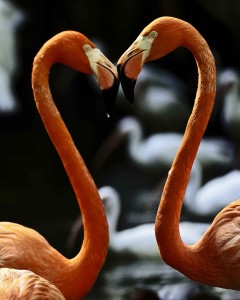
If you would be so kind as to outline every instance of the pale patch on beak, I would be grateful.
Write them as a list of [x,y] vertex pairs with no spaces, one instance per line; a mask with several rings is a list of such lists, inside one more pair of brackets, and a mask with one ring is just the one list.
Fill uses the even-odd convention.
[[85,53],[88,58],[92,71],[96,78],[99,84],[101,89],[106,89],[110,88],[113,84],[115,79],[118,78],[117,71],[115,67],[105,56],[98,48],[93,48],[89,45],[85,44],[87,45],[82,46]]
[[118,61],[117,66],[119,76],[124,93],[127,99],[130,103],[134,103],[134,89],[136,82],[138,76],[144,64],[150,53],[153,41],[157,37],[158,33],[156,31],[152,31],[147,35],[139,35],[137,39],[133,43],[123,54]]
[[102,91],[102,93],[105,103],[105,108],[108,116],[109,116],[114,107],[118,91],[119,85],[117,69],[98,48],[92,48],[89,44],[83,45],[83,49],[89,61],[92,72],[95,76],[97,80]]
[[118,62],[118,64],[124,64],[126,63],[132,58],[138,54],[141,53],[141,66],[144,64],[151,50],[152,44],[155,38],[157,37],[158,33],[155,31],[151,31],[148,35],[144,36],[143,35],[139,35],[137,38],[133,43],[123,54],[120,58]]

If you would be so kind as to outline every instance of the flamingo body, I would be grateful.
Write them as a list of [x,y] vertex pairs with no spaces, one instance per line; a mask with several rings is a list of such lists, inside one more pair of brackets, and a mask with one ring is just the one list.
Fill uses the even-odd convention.
[[[36,274],[40,274],[44,278],[49,278],[47,279],[52,282],[60,275],[59,271],[65,269],[67,264],[67,259],[51,246],[44,237],[34,230],[16,223],[8,222],[0,222],[0,237],[1,241],[0,246],[0,267],[2,268],[7,267],[17,269],[23,269],[30,270]],[[54,267],[50,272],[49,267],[50,265],[58,265],[58,268]],[[41,248],[41,252],[37,250]]]
[[53,300],[65,300],[65,298],[60,291],[60,290],[48,281],[41,277],[27,270],[18,270],[6,268],[0,268],[0,296],[1,300],[40,300],[44,299]]

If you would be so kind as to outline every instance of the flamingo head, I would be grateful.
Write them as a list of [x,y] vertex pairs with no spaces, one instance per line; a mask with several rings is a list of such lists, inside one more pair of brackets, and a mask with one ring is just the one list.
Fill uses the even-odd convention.
[[86,36],[78,32],[72,31],[63,31],[55,36],[47,42],[44,45],[35,58],[34,66],[41,65],[42,61],[45,60],[49,67],[55,63],[61,63],[82,73],[94,75],[101,89],[105,105],[106,113],[109,114],[113,110],[118,92],[119,84],[117,69],[103,53],[97,48],[93,42],[89,40]]
[[87,43],[83,45],[83,50],[89,62],[90,66],[91,72],[95,77],[98,82],[102,92],[103,97],[105,104],[105,109],[108,116],[109,116],[113,109],[115,105],[116,100],[119,87],[118,75],[116,68],[102,52],[97,48],[96,48],[94,44]]
[[183,35],[181,30],[177,30],[181,25],[175,18],[167,17],[162,17],[157,19],[152,22],[146,27],[144,29],[133,43],[123,54],[118,61],[117,66],[119,76],[124,93],[127,99],[132,104],[134,100],[134,89],[136,82],[138,76],[143,66],[146,62],[158,59],[164,56],[177,48],[182,42]]

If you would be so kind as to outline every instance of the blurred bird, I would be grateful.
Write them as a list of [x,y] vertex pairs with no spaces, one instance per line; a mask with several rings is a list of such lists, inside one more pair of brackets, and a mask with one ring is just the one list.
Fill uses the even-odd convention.
[[[171,165],[182,140],[183,135],[179,133],[159,133],[153,134],[143,139],[143,130],[139,121],[133,117],[125,117],[119,121],[115,129],[105,140],[96,153],[94,161],[94,166],[96,169],[100,169],[114,150],[127,138],[127,154],[130,159],[141,171],[150,176],[155,176],[159,177],[165,175]],[[232,143],[222,138],[204,138],[201,142],[194,165],[200,164],[203,172],[207,173],[207,170],[214,167],[218,168],[228,166],[228,167],[232,166],[234,158],[234,147]],[[192,172],[199,172],[200,167],[193,167]]]
[[217,177],[209,181],[205,184],[196,192],[189,190],[188,193],[185,194],[184,205],[189,211],[197,215],[209,217],[215,216],[217,213],[227,205],[236,200],[239,199],[240,193],[240,170],[235,169],[222,176]]
[[[129,254],[141,259],[150,258],[159,259],[160,256],[154,232],[154,223],[147,223],[119,231],[117,231],[118,221],[121,211],[121,201],[118,192],[113,187],[107,186],[99,188],[99,193],[104,205],[107,217],[109,228],[109,249],[118,254]],[[188,244],[194,244],[205,232],[209,225],[206,223],[197,223],[184,221],[180,223],[180,233],[184,241]],[[80,216],[75,222],[68,239],[68,244],[72,249],[82,224]]]
[[240,141],[239,134],[238,130],[240,122],[240,80],[239,75],[235,69],[229,69],[226,69],[219,73],[218,80],[219,88],[224,95],[223,106],[223,113],[222,115],[224,124],[227,132],[232,138],[233,135],[235,139]]
[[223,127],[226,133],[232,141],[236,144],[238,152],[237,155],[237,162],[239,166],[240,160],[239,162],[240,156],[239,150],[240,148],[240,133],[239,135],[240,129],[240,78],[238,72],[232,68],[228,68],[219,73],[218,80],[219,88],[223,96],[223,100],[222,117]]
[[15,7],[13,3],[7,0],[0,0],[0,113],[11,113],[16,111],[19,107],[19,103],[16,98],[13,87],[12,81],[15,74],[18,69],[19,65],[17,54],[17,29],[22,22],[23,22],[25,18],[25,14],[19,8]]

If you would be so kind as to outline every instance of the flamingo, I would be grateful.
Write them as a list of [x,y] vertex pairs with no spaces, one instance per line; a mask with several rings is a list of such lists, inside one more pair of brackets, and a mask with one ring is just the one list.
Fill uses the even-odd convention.
[[62,63],[79,71],[88,74],[94,74],[102,90],[107,106],[107,113],[115,100],[118,88],[117,71],[115,67],[89,39],[82,34],[74,31],[65,31],[58,34],[45,43],[36,56],[33,63],[32,78],[32,87],[37,108],[48,133],[61,159],[74,190],[83,217],[84,231],[84,238],[82,246],[78,254],[72,260],[65,257],[50,245],[44,237],[34,230],[15,223],[5,222],[0,222],[0,267],[29,270],[51,282],[60,290],[66,299],[76,300],[80,299],[90,291],[105,261],[108,249],[109,238],[107,221],[103,205],[94,182],[63,121],[53,101],[49,86],[48,79],[50,68],[55,63]]
[[[139,259],[159,259],[159,251],[154,233],[154,223],[146,223],[119,231],[117,231],[118,220],[121,212],[121,203],[120,196],[116,189],[110,186],[104,186],[98,189],[99,194],[104,204],[109,227],[109,249],[113,252],[119,255],[129,254]],[[201,223],[184,221],[180,223],[180,233],[183,240],[188,244],[194,244],[204,233],[210,224],[206,223]],[[69,237],[69,246],[73,245],[77,234],[81,227],[81,218],[77,218],[73,227],[74,229]]]
[[126,96],[130,101],[134,101],[134,85],[144,63],[161,58],[181,46],[187,48],[195,58],[198,70],[198,85],[193,109],[187,124],[183,139],[169,172],[158,209],[155,222],[155,234],[162,259],[169,265],[191,279],[204,284],[230,289],[240,290],[240,283],[239,279],[240,271],[240,250],[239,246],[240,238],[240,200],[236,200],[224,208],[214,219],[212,223],[200,240],[193,245],[187,245],[182,241],[179,231],[179,225],[182,205],[192,166],[200,143],[203,136],[213,108],[216,91],[216,68],[214,58],[207,43],[200,33],[189,23],[177,18],[169,17],[164,17],[156,19],[146,26],[132,45],[123,54],[118,61],[118,72]]
[[12,300],[16,299],[21,300],[31,299],[38,300],[44,299],[55,300],[65,300],[65,298],[58,288],[48,281],[32,272],[27,270],[19,270],[7,268],[0,268],[0,298],[3,300],[12,299]]

